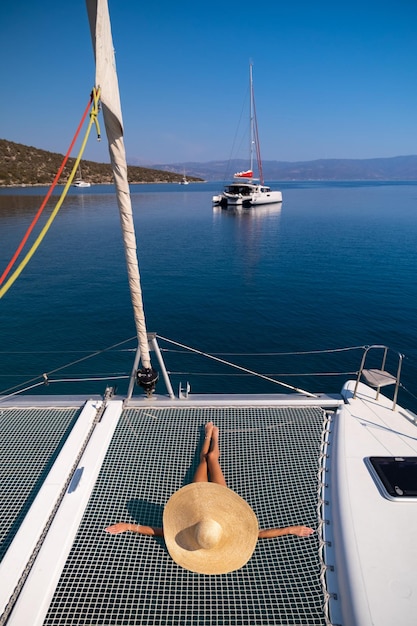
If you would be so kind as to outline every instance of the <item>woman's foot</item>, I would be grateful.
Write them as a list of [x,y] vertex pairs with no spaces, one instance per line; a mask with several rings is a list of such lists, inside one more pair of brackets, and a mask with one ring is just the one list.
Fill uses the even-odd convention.
[[205,426],[205,436],[203,441],[202,448],[200,454],[200,462],[201,462],[206,459],[206,457],[210,449],[211,444],[212,440],[212,435],[214,427],[213,422],[209,421]]
[[219,441],[219,429],[217,426],[213,426],[211,436],[211,444],[208,455],[213,459],[219,460],[220,456]]
[[206,456],[209,476],[212,483],[213,482],[219,484],[223,486],[227,486],[226,481],[219,463],[220,454],[219,443],[219,427],[213,426],[210,449]]

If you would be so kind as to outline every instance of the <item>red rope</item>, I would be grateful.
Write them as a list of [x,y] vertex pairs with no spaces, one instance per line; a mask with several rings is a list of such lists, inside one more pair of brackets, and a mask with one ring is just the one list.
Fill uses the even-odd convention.
[[0,278],[0,285],[2,284],[12,268],[25,244],[44,209],[53,191],[57,184],[80,132],[89,111],[93,98],[91,94],[90,100],[83,115],[70,146],[53,181],[43,202],[37,213],[31,223],[13,256]]

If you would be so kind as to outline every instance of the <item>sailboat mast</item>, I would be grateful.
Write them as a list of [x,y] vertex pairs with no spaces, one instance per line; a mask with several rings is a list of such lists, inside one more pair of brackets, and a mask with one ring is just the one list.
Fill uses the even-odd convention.
[[250,72],[249,76],[250,80],[250,171],[253,172],[253,157],[255,141],[255,137],[254,132],[255,132],[254,113],[254,107],[253,84],[253,65],[254,64],[250,63]]
[[153,369],[151,365],[143,304],[137,255],[136,240],[127,171],[127,166],[123,135],[123,126],[118,81],[115,64],[114,52],[107,0],[86,0],[96,64],[96,85],[101,91],[101,104],[106,131],[120,216],[127,267],[128,277],[142,366],[137,375],[139,384],[148,391],[153,391],[153,386],[145,381],[149,379],[153,384],[153,378],[157,378],[157,374]]
[[259,178],[262,185],[264,184],[262,161],[260,151],[260,146],[258,130],[253,84],[253,65],[251,62],[250,67],[250,136],[251,145],[250,148],[250,163],[251,171],[253,172],[254,149],[256,152],[256,156]]

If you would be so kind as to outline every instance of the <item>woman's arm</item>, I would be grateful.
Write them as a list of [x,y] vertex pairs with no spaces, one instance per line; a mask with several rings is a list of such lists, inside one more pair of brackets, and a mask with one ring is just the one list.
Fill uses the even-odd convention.
[[304,526],[288,526],[290,527],[260,530],[258,537],[261,538],[271,538],[291,534],[301,537],[305,537],[309,536],[314,533],[314,529]]
[[122,522],[110,526],[105,529],[105,531],[111,534],[119,534],[125,532],[133,532],[146,535],[157,536],[163,536],[163,529],[161,528],[139,525],[128,523],[122,523]]

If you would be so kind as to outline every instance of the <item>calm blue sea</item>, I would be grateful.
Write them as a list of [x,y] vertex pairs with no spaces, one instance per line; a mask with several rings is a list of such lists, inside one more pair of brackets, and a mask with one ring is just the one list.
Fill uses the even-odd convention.
[[[403,384],[417,395],[417,255],[417,183],[308,183],[273,184],[284,192],[282,208],[268,207],[236,213],[212,209],[211,196],[222,188],[220,184],[160,185],[131,186],[145,311],[149,331],[313,391],[338,391],[346,375],[324,376],[330,372],[349,372],[359,368],[359,350],[301,357],[287,354],[381,343],[405,354]],[[125,377],[131,370],[134,331],[114,188],[98,186],[85,190],[72,190],[45,240],[16,283],[0,301],[0,393],[46,372],[54,379],[101,378],[80,384],[54,383],[39,391],[51,393],[102,392],[107,384],[117,384],[120,391],[126,389]],[[185,356],[180,349],[161,341],[168,369],[173,372],[173,385],[189,379],[194,393],[217,390],[227,392],[278,391],[277,387],[196,356]],[[0,269],[2,273],[47,191],[42,188],[26,188],[18,190],[0,189]],[[416,410],[417,401],[408,395],[402,401]],[[96,351],[101,353],[95,359],[79,360]],[[309,375],[292,378],[294,372]],[[158,391],[166,391],[161,382]]]

